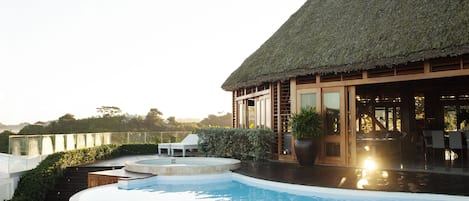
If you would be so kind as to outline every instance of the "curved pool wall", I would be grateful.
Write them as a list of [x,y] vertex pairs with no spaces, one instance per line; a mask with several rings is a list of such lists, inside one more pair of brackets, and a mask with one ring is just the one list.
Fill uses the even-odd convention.
[[[195,184],[216,183],[233,180],[247,185],[279,192],[302,196],[317,197],[321,200],[346,200],[350,201],[377,200],[396,200],[419,201],[435,201],[439,200],[452,201],[466,201],[469,197],[461,196],[422,193],[390,192],[328,188],[284,183],[264,180],[250,177],[235,173],[229,173],[205,175],[169,176],[156,176],[144,179],[143,178],[141,184],[135,183],[128,189],[135,189],[133,190],[120,189],[117,184],[113,184],[101,186],[84,190],[72,196],[69,201],[96,201],[111,200],[115,201],[132,200],[157,200],[182,199],[176,195],[169,195],[159,191],[155,192],[149,191],[137,191],[147,185],[179,184],[176,186],[185,186],[181,184]],[[188,196],[190,197],[191,191],[184,191],[177,194],[183,196],[186,201]]]
[[172,158],[162,158],[143,160],[126,162],[124,167],[126,171],[151,174],[156,175],[185,175],[208,174],[221,173],[226,172],[240,168],[240,161],[235,159],[223,158],[199,157],[190,157],[176,158],[170,157]]

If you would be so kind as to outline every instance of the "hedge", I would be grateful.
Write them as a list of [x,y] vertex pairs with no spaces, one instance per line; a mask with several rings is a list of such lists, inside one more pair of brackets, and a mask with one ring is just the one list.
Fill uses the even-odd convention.
[[22,175],[19,182],[12,201],[41,201],[45,200],[47,192],[55,187],[56,182],[63,176],[63,170],[68,167],[84,165],[93,163],[99,160],[115,158],[120,156],[129,155],[152,154],[157,153],[157,144],[128,144],[126,145],[104,145],[97,147],[76,150],[63,152],[58,152],[50,155],[45,159],[35,168]]
[[270,153],[270,148],[275,136],[272,130],[268,129],[252,129],[230,128],[206,128],[204,129],[198,129],[194,132],[199,135],[199,150],[207,156],[218,157],[225,157],[234,158],[242,160],[264,160],[268,158]]

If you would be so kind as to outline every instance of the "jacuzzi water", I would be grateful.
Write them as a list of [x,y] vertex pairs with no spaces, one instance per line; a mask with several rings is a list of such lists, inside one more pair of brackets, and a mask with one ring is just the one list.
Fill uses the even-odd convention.
[[414,193],[390,192],[339,189],[297,185],[268,181],[245,176],[234,173],[225,173],[221,174],[204,175],[186,176],[158,176],[138,181],[122,188],[115,184],[97,187],[85,190],[73,196],[69,201],[98,201],[157,200],[211,201],[217,200],[244,200],[248,201],[259,200],[264,200],[268,201],[272,200],[313,201],[353,201],[382,200],[386,201],[397,200],[411,201],[436,200],[467,200],[467,197],[434,194]]

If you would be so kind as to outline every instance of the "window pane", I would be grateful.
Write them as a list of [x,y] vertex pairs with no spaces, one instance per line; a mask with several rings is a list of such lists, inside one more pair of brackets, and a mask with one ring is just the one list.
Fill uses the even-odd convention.
[[383,129],[386,130],[386,120],[385,111],[385,107],[375,107],[375,117],[377,121],[375,126],[375,130],[379,131]]
[[334,92],[330,93],[324,93],[323,100],[323,110],[325,113],[325,117],[324,121],[326,134],[329,135],[340,135],[340,94],[337,92]]
[[425,112],[424,107],[425,97],[423,96],[416,96],[414,97],[415,101],[415,119],[418,120],[423,120],[425,117]]
[[238,110],[239,126],[240,128],[244,128],[245,122],[245,114],[244,110],[245,112],[244,104],[241,102],[239,102],[238,106]]
[[261,108],[262,106],[260,102],[261,102],[260,100],[256,100],[256,128],[261,128],[262,124],[263,124],[262,120],[261,116],[262,118],[262,113]]
[[267,128],[271,128],[271,105],[270,98],[269,98],[267,99],[266,100],[266,126]]
[[256,124],[256,118],[255,101],[253,100],[248,100],[248,128],[255,128]]
[[309,93],[307,94],[301,94],[301,108],[305,108],[314,107],[315,109],[316,105],[316,94],[314,93]]
[[395,109],[395,113],[396,123],[395,130],[400,131],[401,131],[401,120],[400,111],[400,107],[396,107]]
[[456,116],[456,106],[444,106],[444,115],[445,131],[456,131],[457,129],[456,125],[457,121]]
[[265,128],[266,122],[265,123],[266,119],[266,112],[265,114],[266,110],[265,99],[261,99],[260,102],[260,128]]
[[387,129],[390,131],[398,130],[396,128],[396,125],[394,125],[394,117],[393,119],[394,113],[394,108],[390,107],[391,108],[387,108],[387,114],[388,112],[387,116],[388,118]]

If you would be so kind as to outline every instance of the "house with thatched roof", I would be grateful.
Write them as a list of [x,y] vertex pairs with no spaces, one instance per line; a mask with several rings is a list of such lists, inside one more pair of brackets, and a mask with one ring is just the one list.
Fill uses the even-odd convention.
[[299,112],[302,107],[314,107],[322,115],[325,135],[321,140],[321,152],[317,160],[318,163],[348,166],[360,165],[365,158],[372,157],[384,164],[397,165],[423,158],[427,155],[423,130],[457,131],[468,129],[464,115],[469,109],[469,1],[436,0],[406,1],[391,0],[383,1],[355,0],[309,0],[284,23],[264,44],[244,61],[223,83],[222,89],[232,92],[233,127],[269,127],[278,134],[273,157],[279,160],[296,161],[288,120],[292,114]]

